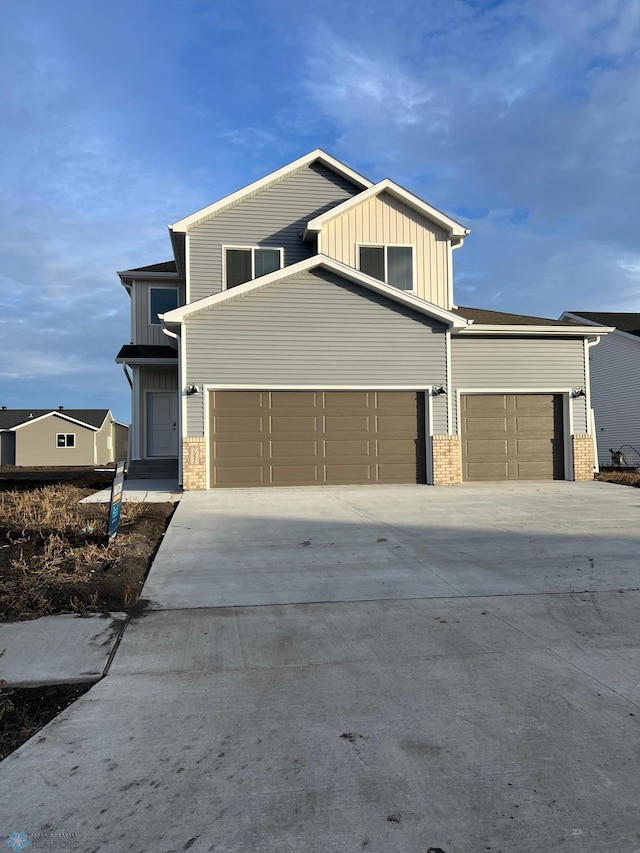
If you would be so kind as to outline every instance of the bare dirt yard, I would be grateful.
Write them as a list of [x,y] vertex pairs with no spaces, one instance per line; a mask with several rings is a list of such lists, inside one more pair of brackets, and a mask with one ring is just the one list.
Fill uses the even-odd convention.
[[[155,504],[123,503],[119,534],[110,544],[106,542],[108,504],[78,504],[82,498],[110,484],[112,473],[77,472],[70,478],[66,472],[8,472],[4,469],[0,481],[0,621],[28,620],[47,615],[63,613],[85,614],[110,611],[130,611],[140,605],[140,591],[175,507],[172,503]],[[13,689],[4,686],[0,677],[0,761],[90,688],[88,684]],[[0,650],[0,676],[2,671]]]

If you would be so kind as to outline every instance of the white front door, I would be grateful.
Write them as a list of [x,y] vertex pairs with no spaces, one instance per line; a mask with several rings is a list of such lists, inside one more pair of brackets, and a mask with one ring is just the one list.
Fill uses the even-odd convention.
[[177,427],[177,392],[152,392],[147,394],[147,457],[176,457],[178,448],[177,439],[178,434]]

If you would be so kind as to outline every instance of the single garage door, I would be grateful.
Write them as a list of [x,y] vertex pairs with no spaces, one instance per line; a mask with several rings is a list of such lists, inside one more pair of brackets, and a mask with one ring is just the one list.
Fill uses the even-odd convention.
[[424,396],[421,392],[389,391],[214,391],[210,392],[210,486],[216,487],[282,486],[332,484],[406,483],[425,482],[425,453]]
[[462,477],[466,481],[490,481],[510,479],[546,480],[564,478],[564,466],[562,396],[550,394],[478,395],[461,396]]

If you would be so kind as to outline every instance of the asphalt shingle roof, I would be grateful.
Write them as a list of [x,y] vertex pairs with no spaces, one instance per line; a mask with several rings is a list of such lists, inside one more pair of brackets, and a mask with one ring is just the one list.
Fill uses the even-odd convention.
[[152,359],[175,359],[177,362],[178,354],[177,350],[168,345],[138,345],[128,344],[121,347],[116,359],[141,359],[145,358]]
[[18,425],[50,413],[62,414],[81,422],[97,428],[101,426],[108,413],[109,409],[69,409],[65,408],[60,411],[58,407],[49,409],[12,409],[0,410],[0,430],[10,429]]
[[640,313],[628,312],[601,312],[579,311],[570,311],[570,313],[601,324],[607,326],[611,326],[615,327],[621,331],[640,337]]
[[143,272],[176,273],[177,271],[175,260],[165,262],[162,262],[128,270],[128,272]]
[[474,323],[486,325],[535,325],[564,326],[569,325],[568,321],[562,321],[525,315],[516,314],[459,306],[453,309],[453,312],[466,319],[474,321]]

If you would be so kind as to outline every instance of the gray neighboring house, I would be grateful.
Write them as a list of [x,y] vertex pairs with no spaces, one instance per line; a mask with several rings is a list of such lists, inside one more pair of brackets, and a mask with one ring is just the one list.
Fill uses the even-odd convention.
[[68,409],[61,407],[54,409],[9,409],[3,406],[0,410],[0,464],[25,467],[36,466],[62,467],[106,465],[127,459],[128,427],[115,420],[109,409]]
[[621,449],[628,464],[640,467],[640,312],[611,312],[569,311],[560,318],[597,327],[615,327],[614,331],[605,337],[599,346],[590,352],[590,380],[592,403],[594,410],[599,464],[608,466],[612,464],[611,450],[616,451]]
[[131,298],[131,341],[118,353],[132,390],[131,458],[140,467],[174,459],[185,489],[267,486],[378,483],[454,484],[463,481],[530,479],[591,479],[595,463],[589,413],[588,350],[608,330],[583,324],[457,306],[454,296],[453,257],[469,233],[465,227],[387,178],[375,184],[319,149],[168,227],[174,259],[118,273]]

